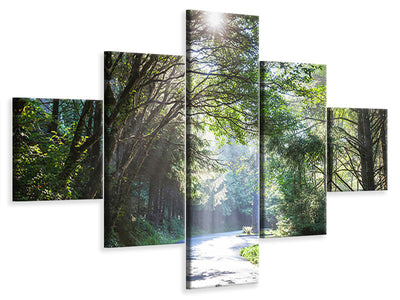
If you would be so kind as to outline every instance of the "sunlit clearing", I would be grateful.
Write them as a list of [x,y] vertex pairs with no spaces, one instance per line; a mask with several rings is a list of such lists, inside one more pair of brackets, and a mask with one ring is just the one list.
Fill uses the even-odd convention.
[[216,30],[220,28],[222,26],[223,22],[223,14],[215,12],[211,12],[207,14],[206,20],[208,25],[211,29]]

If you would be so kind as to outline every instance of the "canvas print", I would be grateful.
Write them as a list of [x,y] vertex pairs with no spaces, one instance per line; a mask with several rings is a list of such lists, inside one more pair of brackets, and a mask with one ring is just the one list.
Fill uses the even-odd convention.
[[338,108],[327,108],[327,187],[328,191],[364,191],[387,190],[387,109]]
[[105,90],[105,213],[104,247],[114,247],[169,244],[184,241],[185,158],[185,92],[184,61],[182,56],[115,52],[105,52],[104,70]]
[[260,94],[261,110],[260,115],[261,137],[261,202],[261,237],[278,237],[326,234],[326,187],[325,183],[326,123],[326,66],[306,63],[272,62],[260,62]]
[[259,25],[257,16],[218,13],[192,10],[187,12],[187,87],[187,258],[187,288],[212,287],[256,282],[258,277],[259,193],[259,178],[258,124],[259,102],[258,31]]
[[59,200],[76,199],[102,199],[103,161],[102,135],[103,131],[102,123],[103,119],[103,102],[94,100],[47,99],[41,98],[13,98],[13,201]]

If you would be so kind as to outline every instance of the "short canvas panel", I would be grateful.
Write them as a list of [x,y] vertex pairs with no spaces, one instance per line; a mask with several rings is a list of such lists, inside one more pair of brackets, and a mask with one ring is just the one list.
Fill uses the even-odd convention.
[[185,92],[184,61],[182,56],[115,52],[105,52],[104,70],[105,88],[105,235],[104,247],[112,247],[169,244],[183,241],[184,237],[185,141]]
[[327,141],[327,190],[332,192],[339,191],[364,191],[387,190],[387,109],[337,108],[328,108],[327,117],[327,130],[328,134]]
[[212,287],[256,282],[258,278],[259,195],[259,154],[258,147],[259,131],[258,127],[259,99],[258,34],[259,25],[257,16],[229,14],[200,11],[187,11],[187,88],[187,253],[187,288]]
[[102,137],[103,131],[102,123],[103,119],[103,102],[90,100],[49,99],[37,98],[13,98],[13,201],[57,200],[78,199],[102,199],[103,161]]
[[271,62],[260,62],[260,93],[261,111],[260,115],[262,159],[261,174],[261,237],[278,237],[326,234],[326,187],[325,183],[326,123],[326,66],[306,63]]

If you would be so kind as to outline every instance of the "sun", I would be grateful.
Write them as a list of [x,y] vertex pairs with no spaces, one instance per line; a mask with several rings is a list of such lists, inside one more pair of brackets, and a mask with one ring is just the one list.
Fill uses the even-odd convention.
[[221,27],[223,23],[223,14],[221,13],[213,12],[209,12],[206,17],[206,21],[208,25],[211,29],[215,31],[221,28]]

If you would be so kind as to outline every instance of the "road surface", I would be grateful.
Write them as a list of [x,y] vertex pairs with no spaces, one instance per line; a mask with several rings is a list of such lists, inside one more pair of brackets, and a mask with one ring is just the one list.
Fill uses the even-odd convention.
[[234,284],[255,283],[258,279],[258,267],[252,264],[244,258],[240,256],[240,250],[245,247],[258,243],[258,237],[252,236],[236,237],[243,231],[234,231],[229,232],[203,235],[191,238],[187,238],[187,288],[195,288],[219,286]]

